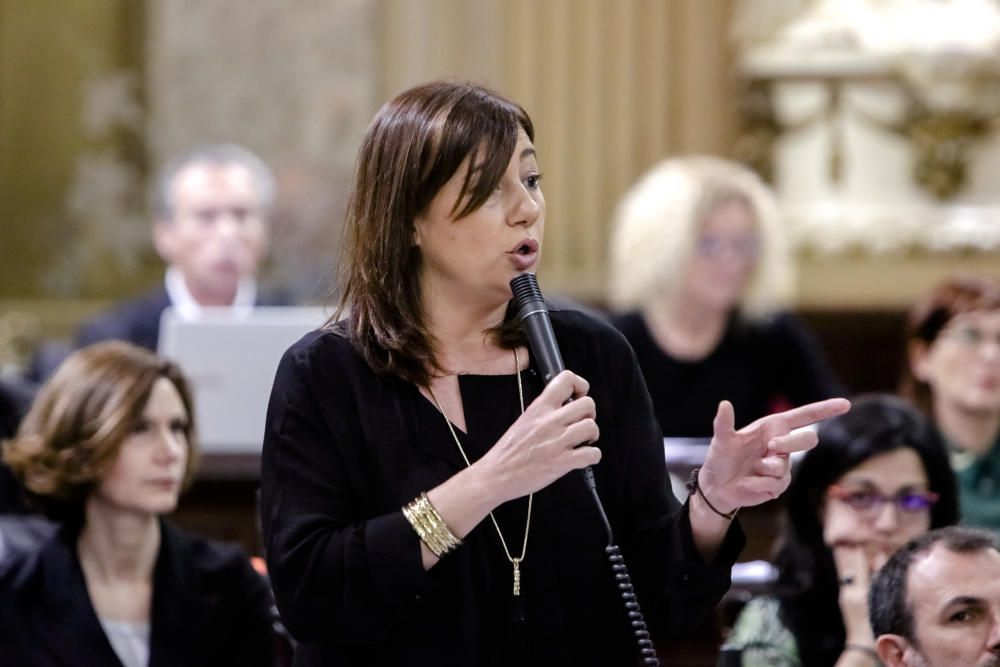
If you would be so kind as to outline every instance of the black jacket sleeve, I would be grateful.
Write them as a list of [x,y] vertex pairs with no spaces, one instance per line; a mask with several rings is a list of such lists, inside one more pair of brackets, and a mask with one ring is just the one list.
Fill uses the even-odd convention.
[[[268,410],[262,460],[262,516],[269,571],[278,607],[288,630],[299,641],[362,645],[377,641],[385,635],[406,604],[428,586],[428,576],[422,567],[419,540],[399,508],[362,508],[358,487],[369,482],[354,460],[365,455],[357,403],[364,399],[354,394],[361,361],[353,362],[348,342],[331,333],[314,333],[286,352],[278,368]],[[314,355],[316,347],[337,348],[337,354]]]

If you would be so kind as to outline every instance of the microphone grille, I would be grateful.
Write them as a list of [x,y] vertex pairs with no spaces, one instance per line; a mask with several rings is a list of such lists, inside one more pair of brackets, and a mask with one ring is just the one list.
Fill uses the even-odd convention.
[[516,310],[519,310],[529,303],[534,302],[541,304],[545,304],[535,275],[530,273],[522,273],[513,278],[510,283]]

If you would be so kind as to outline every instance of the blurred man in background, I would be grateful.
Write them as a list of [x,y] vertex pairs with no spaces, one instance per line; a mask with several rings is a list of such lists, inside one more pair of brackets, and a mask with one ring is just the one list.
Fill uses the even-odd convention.
[[143,296],[126,302],[86,322],[78,332],[76,344],[80,346],[107,339],[122,339],[153,350],[157,349],[161,313],[171,305],[184,317],[195,317],[203,307],[222,307],[250,308],[256,305],[286,305],[288,300],[279,295],[259,293],[256,279],[257,271],[267,252],[269,243],[269,217],[275,197],[274,178],[269,168],[255,154],[240,146],[228,144],[201,146],[167,163],[156,182],[153,199],[153,240],[158,253],[168,265],[163,285]]

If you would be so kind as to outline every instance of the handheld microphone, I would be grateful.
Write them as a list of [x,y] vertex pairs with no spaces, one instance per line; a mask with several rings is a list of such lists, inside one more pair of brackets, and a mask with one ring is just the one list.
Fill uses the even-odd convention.
[[[565,368],[552,327],[550,317],[535,275],[530,273],[521,273],[512,279],[510,283],[517,317],[525,332],[530,350],[546,385]],[[609,536],[609,542],[614,542],[612,532],[604,509],[596,490],[596,484],[591,466],[586,466],[581,472],[599,510]]]
[[[552,327],[550,317],[535,276],[530,273],[522,273],[513,278],[510,283],[517,317],[525,332],[530,350],[546,385],[565,368]],[[589,465],[582,469],[584,479],[598,510],[608,536],[608,545],[605,549],[634,634],[636,638],[643,664],[657,666],[659,662],[619,547],[614,542],[613,532],[597,491],[593,471]]]
[[518,319],[525,331],[532,354],[546,384],[565,368],[552,327],[550,317],[535,276],[530,273],[522,273],[515,277],[510,283]]

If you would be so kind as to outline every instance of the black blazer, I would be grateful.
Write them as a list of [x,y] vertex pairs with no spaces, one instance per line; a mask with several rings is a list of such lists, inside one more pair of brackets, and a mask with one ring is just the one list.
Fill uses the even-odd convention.
[[[154,569],[149,667],[218,665],[274,667],[270,622],[268,587],[238,547],[207,542],[162,522],[162,542]],[[34,667],[113,666],[121,664],[103,630],[91,604],[75,547],[76,532],[64,529],[42,544],[41,548],[0,575],[0,665],[30,665]]]
[[[127,341],[154,351],[157,351],[161,314],[172,304],[164,287],[160,287],[142,296],[125,302],[104,313],[98,315],[84,323],[77,332],[76,345],[80,347],[100,341],[113,339]],[[278,293],[259,293],[255,305],[264,306],[277,306],[290,305],[291,301],[286,294]]]
[[[290,348],[279,365],[269,406],[262,459],[262,516],[272,583],[284,624],[299,641],[295,665],[514,665],[509,653],[517,638],[527,636],[527,656],[517,665],[629,665],[634,661],[635,647],[604,550],[606,536],[580,474],[570,473],[535,495],[528,551],[521,573],[527,619],[522,632],[510,632],[511,572],[488,518],[465,537],[465,544],[426,573],[421,564],[419,540],[399,509],[422,491],[435,487],[465,467],[443,419],[413,385],[394,377],[376,375],[344,337],[334,330],[311,333]],[[731,566],[744,541],[735,525],[712,563],[703,563],[693,543],[687,512],[671,494],[663,457],[663,447],[640,371],[624,338],[607,324],[573,311],[552,312],[554,329],[567,367],[588,379],[596,405],[603,459],[595,469],[597,486],[653,630],[659,637],[682,636],[698,625],[727,590]],[[498,376],[507,390],[485,394],[488,413],[517,405],[513,376]],[[543,388],[538,372],[524,372],[525,399],[530,402]],[[525,509],[516,505],[510,535],[520,535]],[[521,500],[497,508],[499,522],[505,509]]]
[[[11,382],[0,380],[0,441],[15,435],[22,417],[26,413],[34,394],[33,388],[26,383]],[[21,488],[6,465],[0,460],[0,514],[17,513],[23,513],[28,511],[21,492]]]

